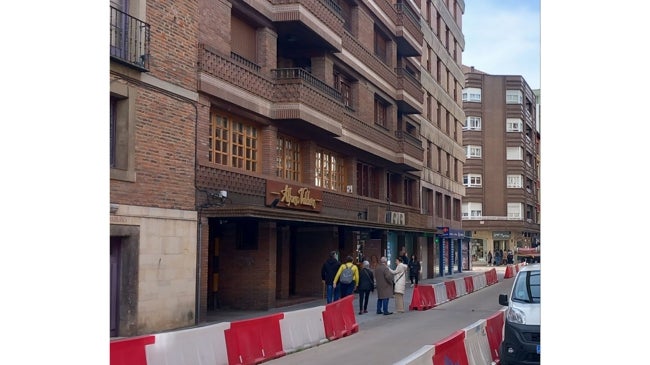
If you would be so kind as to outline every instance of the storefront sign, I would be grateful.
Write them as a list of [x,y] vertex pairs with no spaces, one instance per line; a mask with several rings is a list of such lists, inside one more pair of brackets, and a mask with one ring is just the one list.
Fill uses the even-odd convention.
[[267,181],[267,187],[266,202],[267,206],[297,209],[313,211],[320,211],[322,207],[322,190],[316,190],[289,184],[285,184],[271,181]]
[[493,239],[497,240],[501,240],[510,239],[511,235],[511,232],[509,231],[493,231]]

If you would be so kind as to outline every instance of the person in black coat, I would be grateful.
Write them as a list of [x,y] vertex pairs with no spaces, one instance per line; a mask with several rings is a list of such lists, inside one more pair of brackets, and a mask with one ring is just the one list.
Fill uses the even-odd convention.
[[326,286],[326,296],[328,304],[339,299],[340,299],[340,289],[338,288],[334,289],[333,282],[337,272],[341,265],[337,258],[336,259],[337,255],[336,251],[332,251],[327,259],[323,265],[321,271],[321,277],[324,282]]
[[418,285],[421,267],[420,260],[419,262],[416,256],[417,255],[412,255],[408,265],[409,269],[409,273],[411,286]]
[[363,261],[363,266],[359,274],[359,284],[357,289],[359,294],[359,315],[367,313],[367,309],[369,298],[370,292],[374,291],[375,281],[373,272],[369,269],[370,263],[367,261]]

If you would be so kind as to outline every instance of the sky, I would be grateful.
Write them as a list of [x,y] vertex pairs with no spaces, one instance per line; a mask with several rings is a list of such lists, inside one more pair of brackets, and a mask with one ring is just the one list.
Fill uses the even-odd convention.
[[463,54],[463,64],[493,75],[522,75],[532,89],[540,89],[540,0],[465,0],[465,10],[462,20],[462,31],[465,38],[465,46]]

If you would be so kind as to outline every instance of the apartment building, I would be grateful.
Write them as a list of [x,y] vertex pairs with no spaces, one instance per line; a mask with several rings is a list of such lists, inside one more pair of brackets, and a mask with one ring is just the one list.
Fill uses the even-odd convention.
[[472,259],[476,262],[485,263],[488,252],[512,250],[516,255],[518,248],[535,248],[540,244],[539,155],[540,134],[537,123],[537,97],[521,75],[490,75],[471,67],[463,66],[466,81],[462,97],[466,120],[463,132],[463,143],[466,153],[466,161],[463,172],[463,182],[467,190],[462,205],[463,227],[471,238]]
[[[266,309],[305,299],[323,298],[324,288],[319,271],[330,250],[339,252],[339,259],[374,260],[386,255],[392,263],[402,247],[423,261],[423,277],[433,277],[469,268],[469,242],[464,239],[461,216],[462,174],[465,157],[461,129],[465,119],[460,96],[464,79],[460,64],[464,41],[461,28],[463,1],[233,0],[164,1],[143,0],[137,5],[111,5],[147,30],[147,50],[136,47],[111,57],[111,92],[116,101],[116,115],[127,115],[126,122],[116,121],[116,131],[126,125],[131,176],[111,179],[111,240],[119,240],[123,253],[116,253],[116,302],[118,336],[123,334],[122,318],[126,309],[136,332],[147,333],[201,322],[207,312],[227,308]],[[113,85],[133,88],[125,95],[113,90]],[[126,22],[120,19],[111,22],[113,30]],[[123,148],[122,139],[116,138],[115,149]],[[128,106],[129,113],[119,111],[120,104]]]

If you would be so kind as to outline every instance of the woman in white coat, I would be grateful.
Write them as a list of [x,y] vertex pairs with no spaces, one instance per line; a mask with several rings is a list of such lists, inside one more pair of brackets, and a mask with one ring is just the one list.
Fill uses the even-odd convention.
[[402,262],[402,258],[398,257],[397,256],[396,261],[397,264],[395,270],[390,270],[394,275],[394,291],[396,311],[399,313],[404,313],[404,296],[406,285],[406,279],[408,270],[408,266]]

